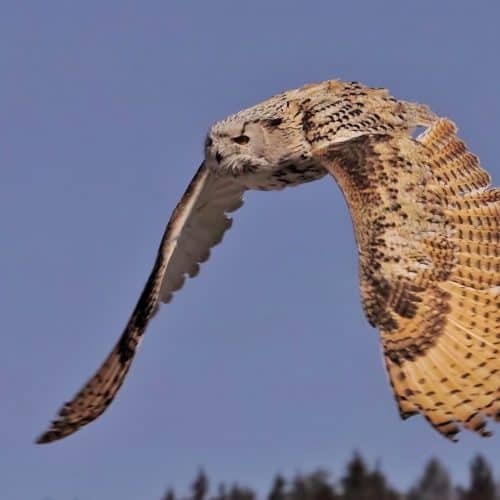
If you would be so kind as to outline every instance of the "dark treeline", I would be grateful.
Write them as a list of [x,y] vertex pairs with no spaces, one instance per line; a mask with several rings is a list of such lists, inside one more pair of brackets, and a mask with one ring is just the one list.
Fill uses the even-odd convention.
[[[343,474],[338,481],[332,481],[328,472],[322,469],[309,474],[300,474],[288,479],[280,475],[276,476],[268,492],[263,498],[270,500],[500,500],[500,484],[496,484],[492,468],[482,456],[475,456],[470,465],[470,478],[468,487],[454,485],[445,467],[436,459],[430,460],[409,491],[399,491],[390,485],[390,480],[377,465],[372,469],[357,452],[348,463]],[[222,484],[212,488],[211,482],[202,469],[191,485],[189,494],[179,495],[169,488],[162,500],[255,500],[260,498],[252,488],[235,484],[230,485]]]

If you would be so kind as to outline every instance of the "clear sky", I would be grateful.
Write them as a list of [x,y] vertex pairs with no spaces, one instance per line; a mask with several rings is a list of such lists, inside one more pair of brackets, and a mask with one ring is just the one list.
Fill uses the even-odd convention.
[[168,484],[183,490],[202,464],[212,479],[241,481],[266,491],[275,472],[291,474],[324,465],[339,476],[343,462],[358,448],[373,462],[378,458],[399,487],[407,487],[431,455],[441,458],[458,481],[467,482],[469,460],[479,451],[500,468],[500,435],[488,441],[463,433],[459,444],[450,444],[418,417],[400,422],[382,365],[377,332],[364,319],[359,299],[356,255],[349,215],[339,190],[331,179],[277,193],[249,193],[230,231],[202,270],[153,321],[124,387],[111,407],[100,419],[69,438],[48,446],[34,446],[33,440],[102,361],[121,332],[149,272],[167,219],[201,160],[204,135],[213,121],[286,89],[334,77],[389,88],[396,97],[428,103],[437,113],[454,118],[468,144],[500,184],[499,3],[494,1],[346,2],[267,1],[17,1],[5,0],[0,17],[0,303],[3,344],[0,355],[0,498],[5,499],[143,500],[159,498]]

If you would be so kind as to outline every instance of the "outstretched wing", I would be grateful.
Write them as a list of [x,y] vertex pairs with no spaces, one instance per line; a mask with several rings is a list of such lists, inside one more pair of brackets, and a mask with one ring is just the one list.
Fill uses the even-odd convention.
[[490,177],[480,166],[478,160],[456,136],[456,127],[449,120],[439,120],[415,140],[406,133],[383,135],[367,135],[317,150],[316,157],[335,178],[343,191],[352,215],[360,259],[360,283],[363,305],[369,322],[380,329],[385,360],[394,394],[403,419],[420,412],[439,432],[452,439],[462,426],[485,436],[491,434],[485,429],[487,417],[500,422],[500,189],[489,189]]
[[47,443],[64,437],[73,433],[102,414],[112,401],[121,386],[133,360],[138,345],[150,320],[157,311],[160,301],[169,302],[173,292],[182,287],[186,275],[195,276],[199,270],[199,264],[208,258],[211,247],[220,242],[226,230],[230,228],[232,221],[226,214],[237,209],[243,204],[242,197],[244,188],[231,178],[219,177],[202,164],[189,185],[181,200],[173,212],[162,239],[153,269],[130,319],[117,343],[102,365],[71,401],[66,403],[60,410],[57,419],[53,421],[49,429],[37,439],[37,443]]

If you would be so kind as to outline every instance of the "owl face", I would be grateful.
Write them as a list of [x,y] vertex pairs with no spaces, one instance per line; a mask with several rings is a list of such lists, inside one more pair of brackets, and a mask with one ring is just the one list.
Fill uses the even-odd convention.
[[300,125],[287,117],[284,109],[273,109],[273,114],[262,112],[263,118],[258,117],[259,113],[254,107],[232,116],[213,125],[205,141],[205,159],[209,167],[217,171],[237,177],[254,176],[266,176],[288,164],[302,162],[309,154],[309,148],[304,139],[304,135]]
[[271,167],[271,159],[268,154],[270,138],[262,125],[258,122],[248,122],[236,119],[237,120],[227,120],[215,124],[207,136],[205,146],[206,161],[212,168],[226,174],[240,175],[254,172]]

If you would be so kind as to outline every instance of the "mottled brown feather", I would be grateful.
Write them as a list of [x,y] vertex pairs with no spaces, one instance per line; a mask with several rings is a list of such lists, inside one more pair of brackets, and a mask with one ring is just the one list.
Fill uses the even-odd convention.
[[452,440],[462,426],[485,436],[491,435],[486,428],[486,419],[500,420],[500,195],[497,189],[489,189],[490,177],[481,167],[477,157],[468,152],[464,143],[457,138],[454,123],[441,118],[415,140],[403,133],[376,135],[369,134],[316,150],[317,157],[336,179],[344,193],[352,215],[360,257],[360,284],[364,308],[370,323],[380,329],[387,369],[402,418],[420,413],[441,433]]
[[156,312],[161,300],[167,302],[171,300],[172,293],[184,284],[185,275],[195,276],[199,269],[199,264],[208,258],[211,247],[221,241],[224,233],[231,225],[231,219],[225,215],[241,206],[244,188],[233,180],[219,177],[202,164],[186,190],[181,200],[173,212],[162,239],[153,269],[130,319],[117,343],[102,365],[70,402],[64,404],[49,429],[37,439],[37,443],[47,443],[60,439],[73,433],[83,426],[94,420],[106,410],[115,397],[123,382],[133,360],[138,346],[149,322]]
[[[188,277],[198,274],[200,263],[208,259],[211,247],[219,242],[232,223],[227,214],[241,205],[243,189],[274,190],[316,180],[330,172],[340,185],[351,211],[359,253],[361,295],[368,322],[380,329],[387,371],[403,419],[420,412],[439,432],[452,439],[462,427],[487,436],[486,419],[500,420],[499,388],[500,384],[500,189],[490,189],[490,176],[457,136],[455,125],[449,120],[439,119],[425,106],[395,99],[384,89],[369,88],[355,82],[345,83],[331,80],[287,91],[214,124],[205,143],[205,160],[172,216],[162,240],[154,268],[125,331],[103,365],[71,402],[63,406],[57,419],[38,442],[49,442],[70,434],[102,413],[109,405],[126,376],[138,344],[160,301],[168,302]],[[413,140],[415,127],[425,127],[425,132]],[[234,141],[245,136],[244,145]]]

